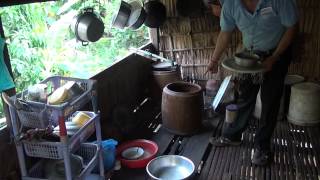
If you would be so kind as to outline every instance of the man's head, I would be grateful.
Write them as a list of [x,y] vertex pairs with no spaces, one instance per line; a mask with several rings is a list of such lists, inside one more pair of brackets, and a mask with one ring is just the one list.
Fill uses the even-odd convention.
[[257,6],[259,2],[259,0],[242,0],[244,5],[245,5],[245,6],[250,12],[254,12],[255,11]]

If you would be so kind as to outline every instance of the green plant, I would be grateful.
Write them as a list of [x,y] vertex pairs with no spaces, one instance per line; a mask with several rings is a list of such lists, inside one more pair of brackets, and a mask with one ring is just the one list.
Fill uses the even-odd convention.
[[[83,7],[90,5],[97,5],[96,0],[86,1],[77,1],[70,7],[64,10],[62,14],[58,14],[66,3],[72,2],[67,0],[54,2],[38,3],[1,8],[0,13],[2,20],[9,49],[11,60],[17,91],[19,92],[47,77],[56,74],[66,76],[71,76],[83,78],[87,78],[101,71],[112,64],[116,60],[128,53],[128,47],[138,47],[143,45],[149,41],[147,28],[143,27],[136,31],[128,30],[119,30],[110,27],[112,16],[120,2],[119,0],[100,0],[107,11],[106,15],[103,19],[106,26],[105,31],[107,35],[97,42],[85,47],[75,41],[75,35],[71,32],[69,27],[70,21]],[[2,106],[0,104],[0,118],[3,114]]]

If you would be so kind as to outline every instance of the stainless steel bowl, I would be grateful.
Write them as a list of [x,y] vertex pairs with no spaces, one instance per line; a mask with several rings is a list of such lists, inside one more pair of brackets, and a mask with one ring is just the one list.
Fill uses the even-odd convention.
[[251,67],[257,64],[260,59],[260,57],[259,56],[255,54],[251,54],[248,52],[242,52],[240,53],[236,53],[234,57],[235,59],[236,64],[243,67]]
[[164,155],[166,156],[161,156],[156,158],[149,162],[146,168],[147,172],[150,177],[151,178],[157,180],[185,180],[190,179],[195,169],[193,162],[189,159],[185,157],[176,155]]

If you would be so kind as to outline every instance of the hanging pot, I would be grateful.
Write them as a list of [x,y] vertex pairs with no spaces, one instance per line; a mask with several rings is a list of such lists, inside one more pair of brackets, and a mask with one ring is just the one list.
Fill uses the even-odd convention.
[[71,24],[71,28],[75,34],[77,39],[77,40],[81,41],[83,45],[87,45],[89,41],[90,42],[95,42],[99,40],[103,35],[104,31],[104,24],[102,20],[95,14],[93,8],[85,8],[87,9],[83,9],[81,13],[75,17],[73,23]]
[[130,15],[126,26],[134,30],[140,28],[145,21],[146,17],[146,13],[140,1],[135,1],[137,0],[128,3],[131,5],[131,13]]
[[203,13],[204,7],[203,1],[197,0],[177,0],[176,5],[177,11],[180,16],[187,17],[194,17],[199,16]]
[[122,29],[125,28],[128,22],[130,14],[131,14],[131,5],[124,1],[121,1],[120,5],[117,12],[113,17],[112,22],[112,26],[118,28]]
[[161,26],[165,21],[167,16],[166,15],[166,8],[164,4],[156,0],[147,0],[144,4],[144,8],[145,10],[147,15],[146,19],[144,23],[147,27],[153,28],[157,28]]

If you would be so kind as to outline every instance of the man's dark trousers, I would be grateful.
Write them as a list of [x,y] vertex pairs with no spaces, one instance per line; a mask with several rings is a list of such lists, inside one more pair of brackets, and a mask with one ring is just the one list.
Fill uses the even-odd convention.
[[291,52],[290,48],[284,52],[273,66],[272,70],[264,74],[262,85],[254,84],[251,79],[243,80],[238,82],[238,92],[239,96],[237,100],[237,105],[238,103],[240,108],[239,110],[237,119],[231,124],[225,124],[222,134],[222,136],[228,138],[232,140],[240,140],[242,133],[246,128],[254,110],[257,94],[261,85],[261,96],[262,107],[261,116],[258,128],[255,135],[255,145],[257,149],[264,151],[270,151],[271,138],[277,122],[277,118],[279,110],[281,97],[283,92],[284,84],[285,77],[288,71],[288,67],[292,58],[291,57]]

